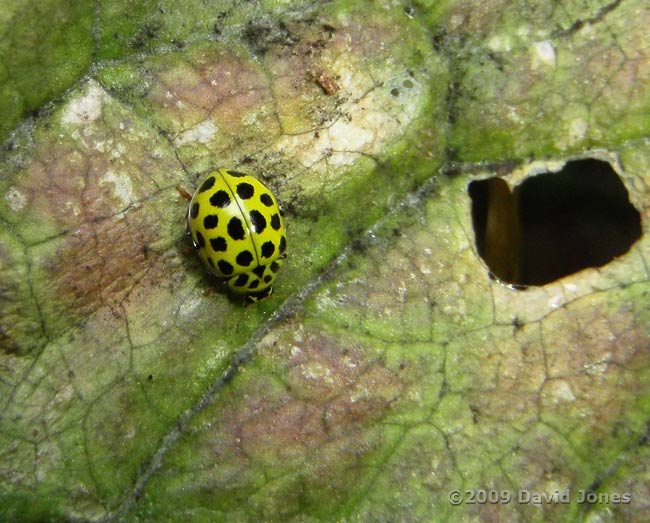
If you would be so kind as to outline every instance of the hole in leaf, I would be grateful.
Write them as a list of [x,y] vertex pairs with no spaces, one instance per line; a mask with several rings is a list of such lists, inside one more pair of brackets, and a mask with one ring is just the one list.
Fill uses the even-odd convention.
[[546,284],[589,267],[600,267],[628,251],[642,235],[640,214],[629,201],[628,193],[620,178],[608,162],[595,159],[583,159],[567,162],[559,172],[548,172],[527,178],[511,191],[505,180],[497,177],[471,182],[467,189],[472,202],[472,216],[478,252],[490,269],[492,276],[506,283],[521,287]]

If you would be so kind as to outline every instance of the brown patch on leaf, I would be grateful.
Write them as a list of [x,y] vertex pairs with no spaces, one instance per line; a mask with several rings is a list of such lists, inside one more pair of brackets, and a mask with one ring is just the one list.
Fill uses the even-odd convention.
[[40,146],[25,176],[19,180],[19,186],[27,196],[27,202],[26,211],[40,218],[56,223],[63,229],[71,228],[83,222],[82,203],[81,196],[85,186],[85,181],[83,175],[89,169],[89,158],[80,151],[67,147],[54,147]]
[[94,311],[102,305],[110,306],[120,302],[136,283],[141,280],[147,269],[147,263],[143,246],[155,239],[155,231],[148,221],[144,210],[140,209],[119,220],[107,220],[83,225],[67,236],[63,244],[50,262],[49,271],[52,279],[58,287],[61,293],[62,304],[84,316]]
[[647,344],[647,329],[636,322],[635,306],[631,303],[622,303],[615,314],[605,304],[598,301],[586,310],[587,302],[582,307],[572,306],[566,307],[561,313],[544,321],[545,349],[549,377],[564,377],[586,374],[594,376],[603,375],[611,365],[625,367],[635,358],[647,359],[650,354]]
[[644,320],[638,316],[637,306],[631,301],[622,303],[615,309],[599,303],[587,310],[567,307],[560,326],[552,320],[545,327],[545,351],[550,380],[545,384],[541,397],[542,418],[551,423],[562,420],[563,430],[587,434],[594,442],[605,441],[609,438],[612,427],[625,420],[633,400],[637,397],[639,384],[637,371],[650,365],[649,332]]
[[369,361],[363,347],[341,346],[337,340],[323,335],[307,335],[300,343],[276,342],[269,349],[269,357],[280,367],[281,379],[257,374],[246,381],[246,385],[238,389],[237,395],[220,416],[216,426],[227,433],[214,436],[235,447],[228,451],[232,458],[241,454],[257,460],[284,465],[305,459],[316,449],[330,449],[318,455],[311,467],[342,467],[358,459],[357,451],[362,454],[369,452],[373,446],[372,426],[386,415],[393,401],[400,395],[401,383],[377,358]]
[[[183,134],[202,122],[213,121],[221,135],[236,137],[246,118],[272,102],[271,92],[264,77],[252,61],[248,61],[230,50],[202,46],[185,54],[190,62],[179,63],[176,56],[172,62],[162,61],[154,72],[154,84],[147,97],[157,106],[156,111],[160,112],[168,118],[171,124],[171,132],[181,144],[194,138]],[[261,113],[256,117],[264,117]]]
[[[24,169],[12,175],[11,190],[20,204],[13,205],[11,218],[16,224],[13,233],[25,247],[26,269],[2,272],[6,278],[21,286],[21,295],[17,298],[32,307],[30,322],[39,321],[46,337],[55,337],[72,321],[82,320],[102,306],[112,308],[123,301],[138,283],[156,284],[165,275],[169,277],[169,263],[163,268],[159,256],[149,246],[171,245],[176,223],[169,206],[179,204],[178,233],[182,235],[184,204],[171,199],[173,182],[178,183],[179,165],[158,135],[139,123],[131,113],[105,93],[98,84],[90,80],[83,89],[73,95],[59,113],[54,113],[52,125],[60,125],[61,132],[39,134],[33,156]],[[32,327],[21,342],[28,344],[34,338]],[[11,337],[3,326],[0,331],[5,338]],[[95,115],[91,118],[79,117],[81,113]]]

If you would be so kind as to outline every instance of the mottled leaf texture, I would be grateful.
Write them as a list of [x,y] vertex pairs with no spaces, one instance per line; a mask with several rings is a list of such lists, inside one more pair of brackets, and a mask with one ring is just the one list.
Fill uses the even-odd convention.
[[[0,19],[0,520],[15,522],[217,522],[266,523],[445,522],[644,522],[650,512],[650,121],[650,7],[645,0],[251,1],[3,1]],[[287,253],[272,296],[248,305],[207,274],[185,233],[186,198],[209,170],[224,167],[255,175],[279,198],[287,227]],[[550,277],[522,278],[521,259],[534,266],[579,267]],[[589,168],[573,186],[565,182],[577,166],[596,166],[610,177],[606,184]],[[607,257],[592,253],[624,242]]]

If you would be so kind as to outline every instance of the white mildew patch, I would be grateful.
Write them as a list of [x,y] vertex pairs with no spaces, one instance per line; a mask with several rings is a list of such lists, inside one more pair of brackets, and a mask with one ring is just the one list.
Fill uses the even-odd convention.
[[62,208],[69,211],[72,215],[76,217],[80,216],[81,212],[81,210],[76,199],[70,199],[72,200],[68,200],[63,203]]
[[589,128],[588,123],[584,119],[580,118],[576,118],[571,121],[569,127],[569,140],[572,144],[577,142],[583,139],[586,135]]
[[570,385],[567,381],[563,380],[556,380],[551,383],[551,391],[552,397],[555,403],[561,403],[572,402],[576,400],[576,398]]
[[[566,301],[564,295],[560,292],[557,293],[550,296],[547,303],[549,309],[557,309],[565,305]],[[554,290],[559,291],[557,288]]]
[[[119,158],[123,156],[127,151],[125,145],[121,143],[118,143],[114,145],[114,146],[110,148],[110,158],[114,160]],[[152,153],[152,157],[156,157],[154,153]]]
[[330,384],[334,383],[334,376],[332,371],[330,368],[319,363],[313,362],[315,363],[309,363],[301,366],[302,373],[305,378],[311,380],[321,380],[325,382]]
[[180,134],[174,139],[174,145],[181,146],[190,143],[208,144],[214,137],[218,130],[217,124],[210,120],[206,120]]
[[106,96],[105,92],[97,82],[90,81],[87,86],[84,92],[69,101],[62,114],[61,118],[61,122],[65,124],[78,125],[92,122],[100,117]]
[[[350,82],[347,86],[352,92],[348,102],[341,105],[339,112],[340,116],[331,123],[316,129],[317,135],[313,132],[281,137],[273,147],[288,158],[320,175],[327,174],[331,182],[331,177],[344,173],[344,168],[332,171],[332,167],[345,167],[349,166],[364,156],[379,156],[390,143],[398,138],[401,134],[417,116],[426,98],[426,93],[420,84],[406,75],[388,80],[368,90],[367,84]],[[340,83],[345,86],[351,77],[342,71]]]
[[487,42],[487,46],[494,52],[510,52],[513,46],[511,37],[508,35],[495,35]]
[[560,122],[561,130],[557,135],[555,142],[557,148],[563,150],[574,146],[582,141],[587,137],[590,130],[590,126],[587,118],[586,111],[581,107],[570,107]]
[[10,208],[13,212],[19,212],[25,207],[27,200],[25,194],[21,192],[17,189],[15,187],[11,187],[5,194],[5,199],[8,203]]
[[134,200],[133,186],[130,177],[123,173],[118,173],[112,170],[108,170],[100,179],[100,184],[111,184],[113,187],[113,193],[116,198],[120,200],[124,207],[129,206]]
[[540,63],[553,68],[556,64],[556,53],[553,44],[549,41],[541,41],[533,44],[532,48],[533,52],[532,62],[533,60],[533,68],[536,68]]

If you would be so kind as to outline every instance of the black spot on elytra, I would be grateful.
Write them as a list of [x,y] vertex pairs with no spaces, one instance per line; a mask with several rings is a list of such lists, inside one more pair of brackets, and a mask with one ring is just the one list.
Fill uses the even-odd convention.
[[207,179],[206,179],[199,189],[199,193],[205,192],[213,187],[215,182],[215,176],[211,176]]
[[228,233],[232,239],[237,240],[243,240],[245,237],[245,231],[241,220],[237,217],[232,217],[229,222],[227,227]]
[[229,194],[223,190],[219,190],[211,196],[209,200],[211,205],[215,207],[224,208],[230,204],[231,200]]
[[256,289],[259,285],[260,281],[259,279],[255,279],[249,284],[248,288],[251,289]]
[[261,250],[262,257],[267,258],[269,258],[274,254],[275,250],[275,246],[273,242],[271,241],[267,241],[262,245]]
[[249,279],[247,274],[241,274],[233,283],[232,281],[232,285],[238,287],[245,287],[248,282],[248,278]]
[[200,208],[199,204],[200,203],[196,202],[192,204],[190,214],[193,219],[194,219],[198,216]]
[[250,218],[253,231],[260,234],[265,230],[267,223],[265,218],[260,212],[256,210],[252,210],[250,213]]
[[234,270],[232,265],[231,264],[224,260],[219,260],[217,264],[219,269],[221,273],[227,276],[232,274],[233,270]]
[[196,234],[195,244],[197,248],[203,248],[205,245],[205,240],[203,236],[200,231],[197,231]]
[[270,194],[266,193],[264,193],[260,196],[260,200],[265,206],[270,207],[273,205],[273,200]]
[[271,221],[271,226],[274,230],[278,231],[281,227],[281,222],[279,214],[276,213],[272,216]]
[[246,182],[241,182],[236,186],[236,191],[239,197],[244,200],[249,199],[254,195],[254,186]]
[[280,268],[280,264],[274,261],[275,262],[272,262],[270,266],[270,270],[274,273],[276,273],[278,272]]
[[227,249],[227,242],[225,238],[221,237],[217,237],[215,238],[211,238],[210,240],[210,244],[212,248],[215,252],[225,252]]
[[252,272],[261,279],[264,274],[265,270],[265,266],[261,265],[256,267],[252,270]]
[[204,218],[204,227],[207,229],[213,229],[217,227],[218,223],[218,216],[216,215],[209,215]]
[[269,283],[273,280],[273,276],[269,275],[268,275],[264,277],[264,282],[268,284]]
[[247,250],[244,250],[239,253],[236,258],[236,261],[240,266],[247,267],[251,264],[254,258],[251,252]]
[[279,248],[280,253],[284,253],[286,249],[286,237],[284,236],[282,236],[280,241]]

